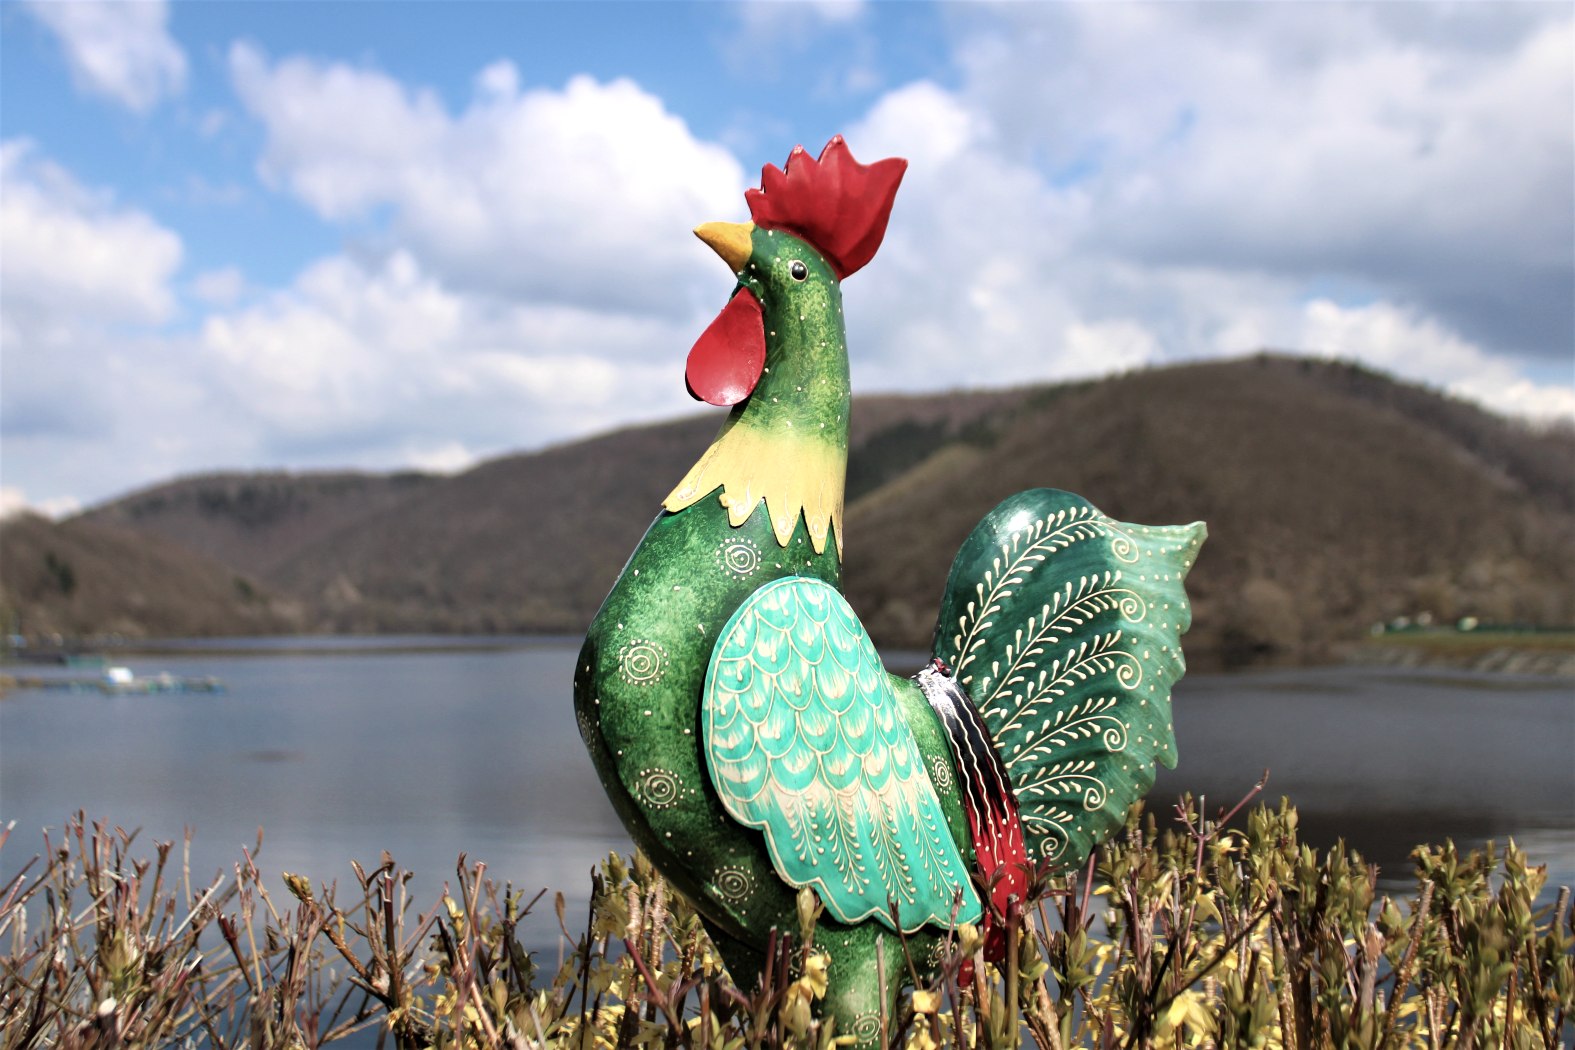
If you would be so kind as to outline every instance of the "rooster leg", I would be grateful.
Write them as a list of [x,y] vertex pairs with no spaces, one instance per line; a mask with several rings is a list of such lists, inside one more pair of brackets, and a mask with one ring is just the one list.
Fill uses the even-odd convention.
[[829,988],[822,1005],[822,1017],[835,1019],[835,1035],[855,1037],[855,1046],[864,1050],[881,1047],[883,1034],[888,1042],[899,1032],[898,994],[909,982],[909,957],[924,982],[930,981],[933,968],[933,950],[939,939],[925,930],[907,936],[905,942],[889,929],[870,921],[852,927],[825,920],[818,926],[815,947],[830,953]]

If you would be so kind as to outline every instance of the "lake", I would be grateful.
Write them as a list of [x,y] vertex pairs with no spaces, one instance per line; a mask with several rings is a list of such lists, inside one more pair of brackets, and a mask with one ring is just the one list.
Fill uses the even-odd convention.
[[[569,695],[577,639],[277,639],[187,644],[173,653],[117,659],[139,675],[217,676],[227,687],[223,694],[107,695],[22,689],[0,701],[0,820],[17,823],[10,842],[0,853],[0,879],[8,878],[42,846],[41,828],[58,828],[77,810],[142,832],[144,851],[193,827],[194,876],[229,868],[266,828],[259,867],[275,877],[284,870],[352,885],[351,857],[371,868],[385,849],[416,874],[416,900],[423,908],[435,900],[461,852],[487,863],[489,876],[524,888],[562,890],[582,915],[590,868],[610,851],[630,849],[578,738]],[[1269,767],[1268,800],[1287,794],[1300,809],[1305,840],[1324,847],[1342,836],[1380,867],[1386,887],[1408,886],[1412,845],[1452,837],[1463,846],[1512,836],[1550,870],[1550,885],[1575,883],[1575,687],[1567,680],[1360,667],[1187,676],[1175,690],[1175,714],[1181,765],[1160,775],[1150,805],[1165,814],[1180,791],[1207,794],[1210,810],[1235,803]],[[544,904],[527,936],[535,948],[553,943],[552,908]],[[915,668],[920,656],[891,656],[893,668]]]

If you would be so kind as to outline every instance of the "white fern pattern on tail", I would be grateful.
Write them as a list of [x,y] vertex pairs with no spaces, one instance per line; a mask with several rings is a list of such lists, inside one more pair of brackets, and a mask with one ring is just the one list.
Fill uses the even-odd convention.
[[1013,496],[989,514],[967,539],[953,566],[936,635],[934,654],[951,665],[978,705],[1004,759],[1019,804],[1031,857],[1065,867],[1081,863],[1095,844],[1121,823],[1128,807],[1152,785],[1156,761],[1172,767],[1176,761],[1169,688],[1186,668],[1178,642],[1192,615],[1182,583],[1206,534],[1202,523],[1154,528],[1112,520],[1079,496],[1043,488]]

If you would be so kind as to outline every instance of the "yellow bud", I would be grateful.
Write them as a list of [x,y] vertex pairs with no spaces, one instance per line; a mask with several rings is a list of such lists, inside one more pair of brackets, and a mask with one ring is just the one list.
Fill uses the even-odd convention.
[[983,936],[975,925],[967,922],[958,924],[957,931],[958,950],[964,958],[971,957],[980,949],[983,943]]
[[779,1013],[782,1022],[794,1035],[802,1035],[808,1031],[813,1019],[810,1004],[810,997],[806,989],[802,988],[802,982],[795,982],[788,990]]
[[290,892],[303,903],[310,904],[315,903],[309,879],[301,875],[284,872],[282,876]]
[[804,974],[800,981],[816,1000],[824,997],[828,989],[828,973],[830,962],[829,956],[823,953],[815,953],[807,957],[804,962]]
[[805,944],[812,944],[815,927],[823,911],[823,906],[812,889],[806,886],[798,890],[796,901],[801,940]]

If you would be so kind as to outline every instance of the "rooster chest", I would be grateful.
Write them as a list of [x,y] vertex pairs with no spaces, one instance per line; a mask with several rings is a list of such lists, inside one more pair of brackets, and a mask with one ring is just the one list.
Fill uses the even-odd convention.
[[748,595],[765,583],[791,575],[811,576],[837,585],[841,572],[833,544],[817,554],[801,521],[785,546],[778,544],[763,505],[740,526],[730,527],[726,510],[712,498],[679,512],[661,514],[648,530],[592,624],[576,668],[575,705],[580,732],[615,807],[634,840],[684,892],[725,922],[746,929],[761,917],[754,912],[778,910],[769,858],[758,837],[728,817],[711,787],[701,748],[701,696],[718,632]]

